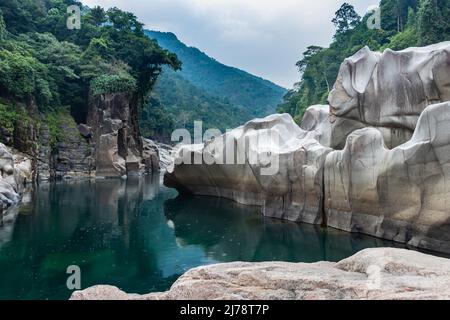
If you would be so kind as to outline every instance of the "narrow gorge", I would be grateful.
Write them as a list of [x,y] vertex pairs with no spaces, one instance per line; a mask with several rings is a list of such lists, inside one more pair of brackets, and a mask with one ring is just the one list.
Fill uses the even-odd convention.
[[[359,300],[450,299],[450,19],[450,0],[378,0],[378,6],[333,0],[325,4],[301,1],[186,1],[171,0],[139,2],[66,0],[0,0],[0,300]],[[208,302],[155,304],[154,312],[172,318],[189,317],[204,309],[211,318],[230,307],[234,316],[253,317],[255,304],[225,302],[215,309]],[[267,301],[262,306],[273,315],[278,311]]]
[[[289,114],[273,115],[263,119],[256,119],[203,145],[184,146],[178,151],[174,166],[165,176],[165,184],[176,188],[181,193],[222,197],[248,205],[258,205],[265,216],[327,226],[351,232],[357,232],[408,244],[412,246],[446,253],[450,253],[450,186],[448,177],[450,165],[450,41],[420,48],[411,48],[398,52],[388,49],[381,53],[371,51],[366,47],[344,61],[333,89],[329,96],[329,105],[312,106],[307,110],[299,128]],[[230,145],[233,152],[239,153],[238,146],[245,146],[245,161],[236,165],[222,164]],[[266,161],[272,155],[277,159],[278,169],[273,175],[261,173],[271,164]],[[215,164],[185,164],[196,157],[215,159]]]

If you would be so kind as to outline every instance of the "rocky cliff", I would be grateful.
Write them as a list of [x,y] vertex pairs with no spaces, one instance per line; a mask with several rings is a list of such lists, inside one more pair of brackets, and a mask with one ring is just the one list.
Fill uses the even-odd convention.
[[[364,48],[342,63],[335,86],[329,97],[330,106],[313,106],[308,109],[299,128],[289,115],[275,115],[251,121],[241,127],[201,145],[185,146],[179,149],[173,166],[165,176],[166,185],[177,188],[180,192],[229,198],[242,203],[261,206],[264,215],[301,222],[320,224],[353,232],[359,232],[424,248],[450,253],[450,183],[448,178],[450,161],[450,41],[422,48],[412,48],[397,52],[388,49],[383,53],[376,53]],[[241,162],[225,161],[230,153],[234,161],[241,157]],[[197,157],[205,161],[188,164]]]
[[236,262],[195,268],[180,277],[168,292],[143,295],[128,294],[115,287],[107,286],[97,286],[73,293],[71,299],[76,300],[321,300],[325,299],[340,300],[380,299],[384,300],[419,299],[450,299],[450,260],[401,249],[380,248],[364,250],[351,257],[336,263],[328,262],[308,263],[296,263],[274,262],[252,263]]
[[87,124],[87,134],[92,134],[92,140],[95,150],[94,157],[96,165],[96,176],[117,177],[130,174],[138,174],[143,171],[150,172],[157,170],[158,156],[157,149],[152,149],[146,141],[145,146],[139,131],[137,103],[135,95],[128,93],[120,93],[116,94],[104,94],[93,97],[90,102]]
[[[6,208],[18,201],[22,182],[42,181],[60,179],[71,179],[101,177],[120,177],[154,172],[159,170],[159,149],[152,141],[142,138],[139,131],[138,120],[138,104],[133,93],[108,93],[91,97],[89,103],[86,123],[77,124],[68,109],[55,113],[39,114],[36,106],[16,106],[16,113],[20,112],[22,118],[15,122],[12,129],[0,128],[0,140],[15,148],[9,148],[0,144],[0,165],[2,174],[0,196],[0,206]],[[17,175],[24,165],[13,160],[17,158],[27,158],[27,179],[17,180]]]

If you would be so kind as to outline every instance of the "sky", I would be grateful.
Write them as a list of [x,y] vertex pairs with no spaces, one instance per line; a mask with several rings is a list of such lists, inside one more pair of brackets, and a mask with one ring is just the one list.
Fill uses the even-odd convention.
[[[272,81],[286,88],[291,88],[299,79],[299,74],[295,64],[309,45],[327,46],[331,41],[335,30],[331,21],[344,0],[82,0],[83,4],[91,7],[97,5],[107,8],[115,6],[123,10],[133,12],[148,29],[174,32],[181,41],[190,46],[196,47],[210,56],[227,65],[239,68]],[[354,6],[359,14],[363,15],[369,7],[377,4],[379,0],[345,0]]]

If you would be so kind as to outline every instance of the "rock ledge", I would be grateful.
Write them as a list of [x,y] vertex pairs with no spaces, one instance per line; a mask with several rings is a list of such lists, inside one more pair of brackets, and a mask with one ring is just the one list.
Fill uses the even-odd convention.
[[450,299],[450,260],[403,249],[378,248],[364,250],[340,262],[298,263],[273,262],[255,263],[237,262],[199,267],[191,270],[178,279],[169,291],[162,293],[153,293],[144,295],[128,294],[113,286],[95,286],[82,291],[77,291],[72,294],[71,300],[214,300],[218,299],[237,300],[312,300],[329,299],[336,300],[385,299]]

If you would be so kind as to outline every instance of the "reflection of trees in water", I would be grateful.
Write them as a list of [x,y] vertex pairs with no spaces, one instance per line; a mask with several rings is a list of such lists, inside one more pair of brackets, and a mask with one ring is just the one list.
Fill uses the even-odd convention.
[[392,246],[391,242],[381,240],[361,235],[347,233],[331,229],[323,229],[317,226],[296,223],[261,217],[258,208],[243,206],[227,200],[205,197],[188,197],[180,196],[175,199],[167,200],[164,206],[166,217],[174,222],[176,236],[188,245],[200,245],[204,247],[206,252],[219,261],[260,261],[277,260],[297,262],[310,262],[326,260],[335,261],[345,258],[362,249],[369,247]]
[[0,250],[0,283],[5,287],[4,292],[0,289],[0,298],[9,288],[8,294],[25,297],[32,294],[36,297],[36,292],[31,293],[33,288],[57,287],[53,294],[58,297],[70,294],[65,287],[66,276],[65,271],[68,266],[74,264],[81,266],[83,287],[100,283],[121,284],[131,282],[135,279],[142,279],[144,274],[149,281],[139,281],[142,285],[142,292],[148,292],[162,275],[158,267],[157,255],[155,246],[145,228],[155,228],[155,223],[166,227],[163,214],[141,214],[142,206],[159,206],[160,213],[165,199],[156,197],[159,191],[159,176],[131,179],[125,181],[112,179],[78,182],[46,184],[39,187],[32,194],[33,201],[21,208],[21,212],[15,222],[11,240]]

